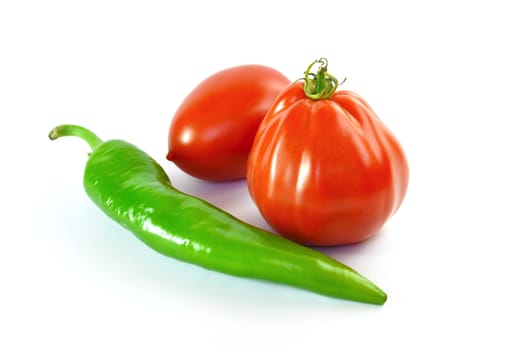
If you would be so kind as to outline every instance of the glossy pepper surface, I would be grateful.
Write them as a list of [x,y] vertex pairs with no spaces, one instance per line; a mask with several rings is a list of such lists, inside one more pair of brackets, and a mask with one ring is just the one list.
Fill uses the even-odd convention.
[[374,284],[347,266],[324,254],[248,224],[203,200],[179,191],[172,186],[169,178],[160,165],[146,153],[130,143],[120,140],[101,141],[94,133],[80,126],[72,125],[61,125],[50,131],[49,138],[54,139],[64,136],[77,136],[83,138],[92,148],[84,171],[84,186],[89,198],[111,218],[132,232],[147,245],[160,253],[173,258],[232,275],[261,279],[298,287],[329,296],[374,304],[384,304],[387,295]]

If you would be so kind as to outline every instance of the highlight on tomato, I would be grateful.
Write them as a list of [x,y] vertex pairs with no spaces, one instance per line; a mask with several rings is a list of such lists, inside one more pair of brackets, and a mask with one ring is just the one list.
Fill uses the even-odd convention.
[[175,113],[170,126],[167,158],[188,174],[201,179],[213,181],[224,181],[240,179],[245,177],[248,156],[258,127],[268,109],[281,90],[291,81],[280,72],[264,65],[251,64],[232,67],[215,73],[196,86],[183,101]]
[[[247,183],[251,197],[265,219],[277,232],[294,241],[307,245],[331,246],[360,242],[376,234],[390,217],[398,210],[405,196],[409,178],[409,170],[407,160],[399,142],[362,97],[352,91],[338,90],[339,81],[327,72],[327,59],[321,59],[310,63],[303,80],[290,83],[276,99],[259,126],[249,158],[247,170]],[[316,64],[319,68],[316,73],[310,72]]]

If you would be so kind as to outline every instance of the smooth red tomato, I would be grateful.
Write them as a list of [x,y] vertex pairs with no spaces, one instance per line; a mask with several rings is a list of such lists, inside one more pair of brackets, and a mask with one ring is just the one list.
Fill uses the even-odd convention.
[[[351,91],[335,91],[339,82],[326,72],[327,61],[323,60],[318,75],[306,75],[305,80],[290,84],[278,97],[260,125],[248,162],[247,182],[251,196],[265,219],[277,232],[292,240],[303,244],[327,246],[359,242],[374,235],[399,208],[406,193],[409,175],[407,160],[402,148],[394,136],[376,115],[364,99]],[[320,84],[322,78],[325,82]]]
[[169,150],[167,158],[188,174],[201,179],[217,181],[235,180],[245,177],[248,156],[258,127],[268,109],[281,90],[290,82],[283,74],[272,68],[261,65],[242,65],[223,70],[207,78],[191,91],[179,107],[172,119],[169,134]]

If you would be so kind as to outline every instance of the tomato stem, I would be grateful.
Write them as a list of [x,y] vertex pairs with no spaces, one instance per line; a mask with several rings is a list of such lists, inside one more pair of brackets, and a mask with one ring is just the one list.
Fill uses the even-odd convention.
[[[327,72],[328,61],[325,57],[320,59],[313,61],[308,67],[304,73],[304,91],[306,96],[314,100],[331,98],[331,97],[337,89],[339,82],[335,77]],[[318,63],[319,64],[317,74],[311,72],[313,66]]]

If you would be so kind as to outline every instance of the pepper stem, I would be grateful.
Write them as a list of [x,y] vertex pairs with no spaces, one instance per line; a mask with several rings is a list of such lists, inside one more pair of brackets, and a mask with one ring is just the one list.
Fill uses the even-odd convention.
[[[314,61],[309,65],[304,74],[304,91],[306,96],[314,100],[323,99],[329,99],[337,89],[339,83],[337,78],[327,72],[328,60],[325,58],[321,58]],[[319,65],[318,70],[316,74],[311,72],[313,66],[318,63]]]
[[65,136],[74,136],[79,137],[86,141],[93,151],[103,142],[96,134],[89,130],[81,126],[68,124],[64,124],[56,127],[51,130],[48,136],[52,140]]

